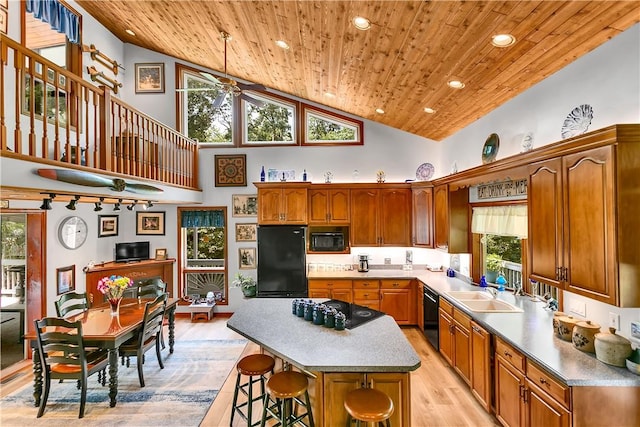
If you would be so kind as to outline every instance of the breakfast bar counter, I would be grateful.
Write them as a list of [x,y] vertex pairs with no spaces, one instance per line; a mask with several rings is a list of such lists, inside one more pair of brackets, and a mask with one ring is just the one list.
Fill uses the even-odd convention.
[[345,425],[347,415],[343,405],[344,397],[348,391],[365,386],[371,386],[388,394],[393,399],[396,409],[390,423],[395,426],[410,426],[410,372],[420,367],[420,358],[392,317],[386,315],[365,323],[355,328],[340,331],[313,324],[292,314],[292,298],[256,298],[245,302],[227,322],[228,327],[261,346],[263,350],[281,359],[307,375],[310,381],[310,392],[313,402],[314,419],[319,426]]

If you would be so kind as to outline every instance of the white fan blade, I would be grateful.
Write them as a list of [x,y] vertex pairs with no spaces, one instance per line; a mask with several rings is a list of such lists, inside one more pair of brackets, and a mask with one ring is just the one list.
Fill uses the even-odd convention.
[[200,72],[201,75],[211,81],[217,84],[221,84],[220,80],[218,80],[218,78],[211,74],[206,72]]
[[221,92],[216,98],[213,103],[213,108],[215,109],[220,108],[224,101],[226,97],[226,93],[225,92]]
[[241,93],[240,98],[254,105],[259,108],[263,107],[265,104],[265,102],[254,98],[244,93]]

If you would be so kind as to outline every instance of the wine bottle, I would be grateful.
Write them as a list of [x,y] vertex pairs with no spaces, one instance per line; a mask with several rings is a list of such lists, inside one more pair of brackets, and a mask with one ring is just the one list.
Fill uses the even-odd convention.
[[260,181],[263,182],[265,181],[265,172],[264,167],[263,165],[261,170],[260,177]]

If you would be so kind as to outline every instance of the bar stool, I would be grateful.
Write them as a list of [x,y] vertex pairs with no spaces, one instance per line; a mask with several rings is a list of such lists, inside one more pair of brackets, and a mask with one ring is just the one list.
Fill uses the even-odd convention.
[[[283,371],[277,373],[269,378],[267,382],[267,393],[265,396],[262,417],[261,426],[265,426],[265,422],[269,419],[276,418],[282,427],[291,426],[297,423],[306,426],[301,420],[308,416],[309,427],[314,427],[312,412],[308,390],[308,381],[305,375],[294,371]],[[297,406],[295,412],[293,404],[305,406],[306,412],[300,415],[296,415],[297,411]],[[299,397],[304,394],[305,399],[304,403]],[[275,401],[271,398],[274,397]]]
[[[274,358],[268,355],[262,354],[254,354],[243,357],[237,364],[237,379],[234,393],[232,411],[230,425],[233,425],[234,416],[237,411],[240,416],[248,422],[248,426],[259,425],[259,422],[252,424],[252,412],[253,402],[262,400],[266,394],[265,389],[265,379],[264,375],[269,372],[273,373],[275,362]],[[261,392],[259,396],[253,397],[253,384],[260,382]],[[239,390],[247,397],[247,401],[237,405],[237,401]],[[241,384],[241,375],[249,377],[247,382]],[[246,416],[241,410],[247,405]]]
[[389,419],[394,411],[394,407],[393,402],[388,395],[378,390],[370,388],[362,388],[351,391],[347,395],[344,402],[344,406],[348,413],[347,426],[351,426],[352,420],[356,420],[356,427],[361,426],[361,421],[379,423],[379,425],[384,427],[386,420],[386,427],[390,427],[390,423]]

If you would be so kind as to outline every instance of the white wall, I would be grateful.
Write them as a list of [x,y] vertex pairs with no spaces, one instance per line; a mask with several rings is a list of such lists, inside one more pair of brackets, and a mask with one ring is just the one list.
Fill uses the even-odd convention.
[[[620,123],[640,123],[640,23],[631,28],[533,87],[457,133],[443,141],[442,164],[436,170],[437,176],[456,162],[460,171],[482,164],[481,157],[482,148],[487,137],[494,132],[500,136],[499,159],[519,153],[523,136],[528,132],[534,132],[534,148],[562,140],[560,133],[565,118],[573,108],[581,104],[589,104],[594,108],[593,119],[588,131]],[[564,291],[564,311],[568,310],[575,305],[586,304],[586,318],[599,323],[605,331],[609,324],[609,313],[620,315],[620,334],[630,337],[630,322],[640,320],[640,309],[621,309]],[[577,319],[582,317],[571,312]]]

